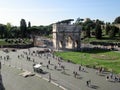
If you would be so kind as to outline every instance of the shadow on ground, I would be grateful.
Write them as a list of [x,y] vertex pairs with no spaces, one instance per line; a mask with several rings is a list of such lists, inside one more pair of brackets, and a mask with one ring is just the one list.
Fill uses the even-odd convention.
[[5,90],[2,80],[2,76],[0,72],[0,90]]
[[99,87],[100,86],[92,85],[89,87],[93,89],[98,89]]

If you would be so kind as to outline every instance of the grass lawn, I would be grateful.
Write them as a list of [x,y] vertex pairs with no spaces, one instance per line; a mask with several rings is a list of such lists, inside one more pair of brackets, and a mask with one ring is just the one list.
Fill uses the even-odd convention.
[[120,54],[119,52],[109,51],[97,50],[99,51],[93,50],[90,51],[88,52],[89,51],[85,52],[55,52],[55,56],[56,55],[63,58],[63,59],[67,61],[68,60],[69,60],[77,64],[80,64],[85,65],[91,67],[95,67],[93,66],[97,67],[101,67],[101,66],[108,70],[108,71],[112,71],[111,70],[116,73],[120,73]]
[[6,43],[4,39],[0,39],[0,45],[9,45],[9,43],[7,41]]

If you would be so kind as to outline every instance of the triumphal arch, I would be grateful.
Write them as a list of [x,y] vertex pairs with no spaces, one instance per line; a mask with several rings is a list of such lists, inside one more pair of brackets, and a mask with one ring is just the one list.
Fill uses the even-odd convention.
[[73,21],[73,19],[69,19],[67,20],[61,21],[53,24],[53,47],[57,50],[61,50],[59,49],[65,50],[66,49],[79,50],[81,45],[81,40],[80,35],[81,37],[80,33],[81,35],[81,29],[80,25],[72,24],[71,25],[71,21]]

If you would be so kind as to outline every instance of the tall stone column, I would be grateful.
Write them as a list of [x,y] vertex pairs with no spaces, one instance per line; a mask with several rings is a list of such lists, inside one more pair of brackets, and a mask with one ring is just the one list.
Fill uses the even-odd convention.
[[63,48],[61,49],[65,49],[66,47],[66,38],[65,31],[63,31]]
[[80,50],[81,46],[81,33],[79,29],[78,36],[78,48],[77,46],[78,50]]
[[72,44],[72,49],[75,49],[75,36],[73,31],[73,36],[72,37],[73,41],[72,39],[73,43],[72,41],[73,46]]
[[56,32],[56,48],[59,52],[59,35],[58,34],[60,33]]

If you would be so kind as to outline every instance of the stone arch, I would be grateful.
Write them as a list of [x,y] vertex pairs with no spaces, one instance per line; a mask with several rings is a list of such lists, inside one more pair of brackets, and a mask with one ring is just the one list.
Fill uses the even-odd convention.
[[73,40],[71,36],[68,36],[68,41],[71,45],[72,44]]
[[63,48],[63,41],[61,39],[59,42],[59,47],[62,48]]
[[78,40],[75,40],[75,48],[78,48]]
[[68,24],[61,22],[53,24],[53,38],[54,36],[53,41],[53,47],[58,50],[60,49],[65,50],[63,49],[68,49],[79,50],[80,48],[80,42],[81,38],[80,40],[81,36],[80,38],[81,31],[80,33],[81,29],[81,27],[77,25],[73,24]]
[[68,35],[67,37],[66,44],[66,48],[72,48],[73,44],[73,40],[72,36]]

